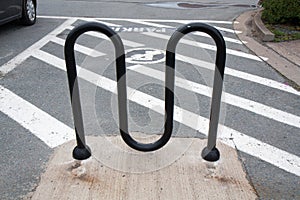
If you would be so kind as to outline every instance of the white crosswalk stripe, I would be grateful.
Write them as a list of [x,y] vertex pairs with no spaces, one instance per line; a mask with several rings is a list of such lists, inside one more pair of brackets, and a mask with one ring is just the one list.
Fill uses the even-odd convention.
[[[185,39],[181,39],[180,41],[181,43],[196,47],[197,47],[214,51],[216,51],[216,46],[199,42],[189,40]],[[226,48],[227,54],[228,54],[245,58],[252,59],[257,61],[261,61],[261,59],[266,60],[268,59],[264,57],[262,57],[260,58],[254,55],[238,51]],[[162,39],[169,40],[170,36],[158,33],[150,32],[146,33],[141,33],[143,34],[152,37],[154,37]]]
[[[273,88],[287,92],[298,95],[300,95],[300,92],[291,87],[276,81],[266,78],[255,75],[234,69],[229,66],[226,66],[225,74],[243,79],[249,81],[256,83]],[[177,54],[177,59],[191,64],[197,66],[207,69],[212,70],[214,70],[215,66],[213,63],[211,63],[194,58],[188,56],[180,55],[182,54]]]
[[[75,44],[75,50],[81,53],[83,53],[87,55],[88,56],[97,57],[105,55],[105,54],[93,49],[77,44]],[[61,39],[57,37],[53,38],[52,37],[51,41],[57,44],[64,46],[65,40]]]
[[[300,176],[300,167],[295,163],[300,163],[300,157],[288,153],[277,148],[262,142],[232,129],[221,125],[222,132],[222,136],[219,136],[223,142],[233,147],[235,146],[230,142],[230,137],[235,143],[235,145],[239,147],[239,150],[254,156],[259,156],[259,158],[289,172]],[[174,120],[175,120],[204,134],[208,134],[208,125],[209,119],[205,118],[176,106],[175,105],[174,116]],[[113,93],[116,93],[116,82],[112,80],[85,69],[79,66],[77,66],[78,71],[80,71],[79,77],[87,81]],[[163,101],[144,93],[128,87],[128,94],[133,93],[136,95],[129,95],[131,101],[132,101],[149,108],[161,114],[164,114],[164,110],[160,107],[154,105],[163,105]],[[58,58],[42,51],[38,51],[33,56],[47,63],[51,62],[53,66],[61,70],[66,70],[64,60]],[[266,150],[272,154],[261,154]],[[274,159],[274,153],[278,157]]]
[[41,110],[37,107],[5,88],[0,85],[0,111],[8,116],[13,119],[27,129],[44,142],[50,147],[53,148],[73,139],[75,139],[74,131],[69,127],[55,118],[51,116],[47,113]]
[[[224,92],[223,93],[223,102],[236,106],[264,116],[283,123],[300,128],[300,117],[265,105],[234,95]],[[190,81],[183,79],[179,77],[176,77],[175,82],[177,86],[194,92],[200,94],[211,97],[212,93],[212,88]],[[166,75],[162,72],[145,66],[139,65],[130,67],[128,68],[132,70],[142,74],[148,76],[164,81],[165,76]]]
[[[1,111],[37,136],[50,147],[55,147],[73,138],[72,134],[73,130],[69,127],[12,92],[0,85],[0,105]],[[161,20],[139,19],[72,18],[66,17],[56,17],[66,20],[63,24],[46,36],[13,59],[0,67],[0,72],[5,75],[30,57],[49,64],[57,69],[65,71],[66,69],[64,60],[48,52],[41,48],[47,45],[50,41],[62,48],[65,40],[58,35],[64,31],[68,31],[74,27],[77,21],[99,21],[103,22],[108,26],[119,27],[126,26],[127,23],[151,27],[170,28],[174,27],[167,23],[174,23],[181,24],[196,21],[190,20]],[[300,176],[300,158],[294,154],[261,141],[255,138],[233,129],[225,125],[220,125],[221,133],[219,137],[221,141],[248,154],[259,158],[290,173]],[[300,130],[300,117],[287,111],[283,110],[236,95],[224,91],[222,101],[227,104],[252,113],[258,116],[270,119],[274,123],[280,123]],[[225,71],[226,75],[239,78],[242,81],[247,81],[284,93],[292,95],[300,96],[300,93],[291,87],[275,80],[227,67]],[[201,116],[186,109],[176,106],[174,120],[207,136],[208,130],[209,119]],[[79,77],[111,93],[116,93],[116,82],[108,78],[78,66],[78,70],[80,69]],[[128,87],[128,93],[134,92],[136,94],[129,97],[129,100],[152,110],[160,114],[165,114],[163,109],[152,105],[164,104],[162,100],[132,88]],[[184,90],[202,95],[207,97],[211,97],[211,88],[202,84],[176,77],[176,85]],[[164,81],[164,72],[157,69],[150,68],[146,65],[134,65],[127,68],[155,81]],[[215,67],[214,63],[211,63],[187,56],[189,52],[185,55],[176,54],[177,60],[197,66],[208,70],[213,71]],[[260,62],[267,59],[258,57],[249,53],[228,48],[226,53],[238,59],[248,59],[254,62]],[[101,51],[87,47],[82,44],[75,44],[75,50],[87,56],[100,57],[106,55],[105,49]],[[235,32],[226,25],[232,25],[232,22],[223,21],[199,20],[199,22],[217,24],[216,29],[230,33]],[[201,42],[197,42],[186,39],[181,39],[181,42],[186,45],[216,51],[215,46]],[[121,36],[125,46],[134,48],[147,47],[147,43],[136,41],[131,37]],[[156,38],[164,42],[171,37],[165,33],[149,32],[143,32],[139,33],[134,33],[152,38]],[[87,35],[95,38],[109,40],[102,34],[88,31]],[[234,38],[225,37],[226,42],[235,45],[242,45],[242,43]],[[196,33],[195,36],[200,37],[207,38],[208,34]]]

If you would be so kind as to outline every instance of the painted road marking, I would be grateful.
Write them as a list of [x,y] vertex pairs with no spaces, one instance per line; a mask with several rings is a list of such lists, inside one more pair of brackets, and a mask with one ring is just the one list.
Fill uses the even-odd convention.
[[75,139],[75,132],[71,128],[37,107],[23,99],[7,89],[0,85],[0,111],[5,114],[12,119],[28,130],[40,139],[46,144],[50,147],[53,148],[73,139]]
[[[235,130],[225,126],[219,125],[220,130],[219,135],[220,141],[248,154],[261,159],[290,173],[300,176],[300,157],[294,155],[253,138]],[[207,135],[208,129],[209,119],[208,119],[176,106],[174,108],[174,120]],[[133,95],[128,95],[130,100],[136,103],[153,110],[163,115],[164,115],[164,108],[155,105],[164,105],[164,101],[144,93],[128,87],[128,94],[135,94]],[[116,94],[116,81],[107,78],[78,66],[77,67],[78,71],[80,71],[79,77],[95,85],[115,94]],[[53,66],[61,70],[66,71],[64,60],[40,50],[35,52],[34,57],[44,62],[49,63]]]
[[[154,19],[136,19],[116,18],[92,18],[76,17],[56,16],[38,16],[39,18],[66,19],[74,18],[86,21],[95,21],[100,22],[99,20],[105,24],[112,27],[118,26],[122,26],[120,25],[114,24],[106,22],[104,21],[124,21],[138,23],[146,25],[155,27],[166,28],[175,29],[176,27],[169,26],[167,25],[163,25],[151,22],[169,22],[185,24],[190,23],[197,22],[215,24],[213,23],[222,24],[228,24],[237,23],[239,22],[225,21],[204,20],[168,20],[160,19],[162,20]],[[240,44],[247,43],[246,41],[242,41],[224,36],[224,40],[226,41],[235,43]],[[205,37],[211,37],[204,33],[194,33],[192,34],[199,35]],[[235,30],[230,30],[231,33]],[[134,27],[137,28],[139,27]],[[218,27],[221,28],[223,27]]]
[[[56,37],[56,35],[73,26],[70,26],[78,19],[86,20],[90,18],[83,18],[61,17],[51,17],[57,19],[67,19],[63,24],[54,30],[39,41],[9,61],[5,64],[0,67],[0,74],[4,75],[15,68],[17,66],[29,57],[34,49],[38,49],[45,45],[48,41]],[[227,67],[225,71],[225,74],[241,78],[249,81],[254,82],[270,87],[283,91],[298,95],[300,95],[300,93],[293,88],[289,86],[279,82],[266,78],[261,77],[244,72],[243,72]],[[181,60],[185,62],[205,68],[212,70],[214,70],[214,64],[203,61],[186,56],[182,56],[177,54],[177,59]],[[128,46],[134,47],[145,46],[142,44],[131,41],[123,40],[124,44]],[[89,32],[86,34],[108,40],[108,38],[101,34],[94,32]],[[109,24],[115,26],[119,26],[116,24]],[[177,20],[170,20],[175,22]],[[94,18],[90,20],[95,20]],[[156,21],[158,20],[153,20]]]
[[[261,60],[262,58],[265,62],[267,59],[266,57],[257,57],[256,55],[245,53],[243,52],[230,49],[226,49],[226,53],[229,54],[236,56],[254,60],[257,61],[263,61]],[[216,51],[216,46],[190,40],[186,39],[182,39],[181,38],[180,43],[186,44],[192,46],[198,47],[209,50]],[[146,35],[151,37],[155,37],[160,39],[169,40],[171,36],[158,33],[150,32],[145,32],[140,34]]]
[[166,32],[166,28],[148,27],[136,27],[128,26],[130,27],[124,26],[120,26],[122,27],[109,27],[116,32],[137,32],[135,33],[140,32],[157,32],[161,33],[162,32]]
[[0,72],[3,76],[4,75],[11,71],[20,64],[32,55],[30,54],[35,50],[39,49],[45,45],[52,39],[56,37],[56,35],[57,35],[63,31],[66,26],[69,26],[77,20],[75,19],[68,19],[58,27],[52,31],[44,37],[25,50],[9,61],[0,67]]
[[[238,96],[223,92],[223,100],[224,102],[255,113],[282,123],[284,123],[295,127],[300,128],[300,117],[256,102]],[[126,56],[128,56],[126,59],[127,62],[135,64],[151,64],[160,62],[164,62],[164,52],[159,50],[151,49],[145,49],[139,48],[137,49],[132,49],[126,52]],[[212,88],[190,81],[186,80],[176,77],[176,82],[177,86],[181,87],[188,90],[210,97],[212,92]],[[128,67],[131,69],[142,74],[147,75],[160,80],[164,81],[164,73],[160,71],[152,69],[146,67],[141,65]],[[145,52],[140,54],[134,53],[131,57],[131,53],[136,51]],[[186,61],[190,61],[193,59],[189,57],[181,60]],[[59,44],[64,45],[63,39],[59,39]],[[162,55],[158,58],[153,60],[154,55]],[[89,55],[92,50],[81,53]],[[210,69],[214,71],[214,65],[210,63],[211,67]],[[186,84],[187,82],[190,88],[186,88]],[[104,55],[104,54],[98,51],[99,55]],[[204,66],[209,66],[207,62]],[[182,55],[177,55],[182,58]]]
[[153,64],[163,62],[165,61],[165,55],[164,51],[150,48],[139,48],[135,49],[131,49],[125,52],[126,54],[126,62],[134,64]]
[[[90,36],[106,40],[111,40],[108,37],[103,34],[96,32],[92,32],[92,31],[90,32],[86,32],[85,34]],[[141,47],[145,45],[143,44],[132,41],[126,40],[127,39],[122,39],[123,43],[125,46],[134,47]],[[76,27],[72,26],[68,26],[70,27],[66,27],[66,29],[71,30]]]
[[[300,117],[265,105],[240,97],[227,93],[223,93],[224,99],[226,103],[233,105],[258,114],[274,120],[280,122],[296,127],[300,128]],[[137,49],[132,49],[126,52],[126,56],[128,56],[126,59],[127,62],[135,64],[151,64],[160,62],[164,62],[164,52],[159,50],[149,49],[143,49],[139,48]],[[211,88],[191,81],[181,81],[181,78],[177,77],[176,81],[179,86],[197,93],[207,96],[211,97]],[[164,81],[164,73],[157,70],[151,69],[144,66],[138,66],[140,67],[133,66],[135,71]],[[212,66],[208,69],[214,70],[214,64],[210,63],[203,63],[203,66]],[[58,44],[64,45],[64,40],[56,38],[51,41],[59,41]],[[91,49],[81,52],[88,55],[94,50]],[[187,61],[193,61],[193,58],[185,57],[185,59],[180,59],[186,62]],[[139,54],[135,53],[131,56],[130,53],[137,51],[141,52],[143,50],[144,53]],[[182,84],[189,82],[189,89]],[[152,58],[156,55],[161,55],[157,60]],[[99,55],[104,55],[104,53],[98,52]],[[181,54],[177,57],[184,58]],[[208,93],[204,91],[209,91]],[[198,61],[200,60],[194,59]]]
[[[222,141],[248,154],[266,161],[278,167],[296,175],[300,176],[299,163],[299,157],[272,146],[242,133],[221,125],[220,126],[220,136]],[[40,120],[33,117],[38,116],[39,118],[40,114],[34,115],[30,112],[26,110],[28,108],[34,110],[34,113],[39,112],[37,107],[33,107],[29,104],[23,102],[23,100],[6,89],[2,87],[0,90],[1,94],[1,105],[0,110],[12,118],[16,115],[16,121],[42,139],[45,143],[49,143],[49,146],[54,146],[61,143],[60,141],[69,140],[68,135],[75,132],[69,127],[69,129],[62,125],[63,135],[66,133],[66,137],[62,139],[57,138],[52,140],[46,139],[50,137],[49,132],[46,131],[39,135],[38,128],[43,128],[43,126],[38,126],[34,123],[32,123],[32,129],[30,122],[26,123],[26,119],[22,119],[22,115],[27,114],[32,115],[31,120]],[[33,45],[21,53],[13,59],[1,67],[0,70],[6,71],[6,73],[13,69],[32,55],[36,58],[52,65],[60,69],[65,71],[65,65],[63,60],[40,50],[48,42],[64,30],[64,27],[69,27],[79,18],[68,18],[62,25]],[[175,120],[176,120],[185,125],[197,130],[202,130],[204,134],[208,132],[208,119],[202,117],[178,107],[175,108]],[[262,82],[267,86],[272,88],[274,83],[277,89],[299,95],[300,93],[290,87],[275,81],[232,69],[227,68],[226,71],[233,74],[238,77],[241,75],[247,80],[247,76],[255,79]],[[108,82],[97,82],[97,86],[101,87],[109,91],[115,92],[115,82],[111,80],[83,69],[82,68],[80,74],[85,79],[91,81],[96,81],[103,80]],[[149,99],[152,105],[163,104],[160,100],[151,96],[129,88],[129,91],[139,95],[133,95],[130,100],[147,107],[149,106]],[[209,68],[214,69],[214,64],[194,59],[189,59],[184,62],[193,62],[201,65],[204,64],[208,64]],[[150,107],[159,113],[164,114],[164,110],[157,107]],[[40,119],[52,117],[45,112]],[[16,107],[15,103],[22,105],[24,103],[25,110],[21,108]],[[184,59],[189,58],[177,55],[177,59]],[[182,115],[187,116],[191,116],[182,120]],[[55,119],[52,122],[54,127],[57,120]],[[47,120],[42,120],[42,122],[36,122],[39,123],[43,123]],[[135,66],[137,70],[139,68]],[[277,112],[276,108],[274,111]],[[280,113],[281,115],[285,113]]]
[[[283,91],[291,93],[296,95],[300,95],[300,92],[299,92],[290,86],[284,84],[267,78],[256,76],[258,75],[253,75],[249,73],[244,72],[231,68],[228,66],[226,66],[225,73],[226,75],[230,75],[236,77],[249,81],[261,84],[262,85],[273,88]],[[204,61],[190,57],[178,54],[176,54],[176,58],[179,60],[207,69],[211,70],[215,70],[215,64]]]
[[[149,22],[147,22],[139,20],[132,20],[128,22],[140,23],[138,24],[140,24],[157,27],[168,27],[170,26],[162,25],[157,25],[153,23]],[[232,29],[225,28],[216,26],[212,26],[215,28],[219,30],[224,32],[235,33],[243,33],[240,31],[236,31]],[[182,23],[185,24],[187,23]]]
[[[105,54],[98,51],[94,49],[89,48],[78,44],[75,44],[74,49],[79,52],[89,56],[95,57],[104,56]],[[62,39],[57,37],[54,37],[50,40],[53,42],[62,46],[66,45],[65,44],[65,40]]]
[[[66,28],[70,28],[73,23],[78,19],[86,20],[90,18],[83,18],[57,17],[60,19],[68,19],[64,23],[39,41],[24,51],[14,58],[9,61],[5,64],[0,67],[0,71],[2,75],[4,75],[15,68],[17,66],[29,57],[34,49],[38,49],[45,45],[48,41],[54,38]],[[225,71],[225,74],[241,78],[250,81],[254,82],[283,91],[298,95],[300,95],[300,93],[293,88],[289,86],[279,82],[266,78],[261,77],[244,72],[243,72],[227,67]],[[205,68],[209,69],[214,70],[214,64],[206,62],[186,56],[182,56],[177,54],[177,58],[185,62]],[[143,44],[137,43],[132,41],[123,40],[127,46],[135,47],[144,46]],[[88,32],[87,34],[105,39],[109,39],[101,34],[94,32]],[[109,24],[115,26],[119,26],[116,24]],[[52,18],[57,18],[56,16]],[[156,21],[158,20],[153,20]]]
[[[225,72],[225,74],[237,77],[246,80],[257,83],[280,90],[298,95],[300,95],[300,92],[289,86],[273,80],[266,78],[261,77],[244,72],[233,69],[227,66]],[[214,70],[215,67],[213,63],[211,63],[203,61],[186,56],[180,55],[181,54],[176,54],[178,59],[185,62],[202,67],[207,69]],[[90,34],[95,36],[98,35],[107,39],[106,37],[105,37],[101,34],[94,32],[89,32],[86,34]],[[126,44],[129,46],[131,46],[127,44],[134,41],[130,41],[123,39],[124,44]],[[122,26],[117,24],[112,24],[110,25],[117,26]],[[252,55],[255,57],[261,61],[258,56]],[[122,20],[128,21],[132,19],[130,19],[124,19]],[[144,20],[139,20],[135,19],[133,21],[142,21]],[[172,22],[176,22],[176,20],[171,20]],[[151,23],[154,26],[158,24]],[[158,21],[159,23],[159,20],[152,20],[154,21]],[[268,59],[263,57],[262,57],[262,59]]]
[[[159,23],[146,22],[138,20],[134,20],[132,21],[128,21],[130,22],[137,23],[150,26],[157,27],[163,27],[171,29],[176,30],[176,28],[172,26],[157,24]],[[235,39],[223,36],[223,37],[225,41],[239,44],[247,43],[246,41],[242,41]],[[191,34],[196,35],[203,37],[207,37],[211,38],[208,34],[201,32],[195,32]]]
[[[235,39],[223,36],[224,40],[227,42],[229,42],[239,44],[247,44],[247,41],[242,41]],[[203,37],[207,37],[211,38],[210,37],[209,35],[202,32],[196,32],[192,34],[195,35]]]
[[[128,22],[141,24],[146,25],[152,27],[158,27],[162,29],[157,29],[151,30],[153,29],[148,30],[149,28],[148,29],[144,27],[131,27],[130,30],[122,31],[121,25],[118,26],[120,27],[110,27],[117,32],[166,32],[166,28],[174,30],[177,28],[170,26],[166,25],[162,25],[157,23],[148,22],[139,20],[130,20],[123,19],[124,21],[128,21]],[[239,44],[247,43],[246,41],[242,41],[235,39],[227,37],[223,37],[225,41]],[[192,33],[192,34],[204,37],[210,37],[209,35],[201,32],[194,32],[196,33]],[[223,29],[220,27],[214,27],[217,28],[220,30]],[[234,30],[230,30],[231,33]],[[112,25],[114,25],[113,23]]]
[[[242,33],[242,31],[238,31],[231,29],[221,27],[217,26],[214,26],[215,28],[221,31],[226,32],[233,33],[234,34],[238,34]],[[178,22],[184,24],[186,23],[180,22]]]
[[97,18],[83,17],[79,17],[61,16],[47,16],[39,15],[38,18],[58,19],[71,19],[71,18],[83,20],[87,21],[88,20],[93,20],[112,21],[123,21],[121,20],[130,21],[136,20],[143,21],[162,22],[166,22],[185,23],[199,22],[206,23],[210,23],[215,24],[213,23],[220,24],[225,24],[240,23],[238,22],[227,21],[209,20],[200,20],[202,19],[196,20],[182,20],[178,19],[174,20],[164,19],[142,19],[124,18]]
[[[277,89],[283,91],[291,93],[298,95],[300,95],[300,92],[289,86],[273,80],[266,78],[261,77],[244,72],[236,70],[227,66],[226,67],[225,74],[240,78],[249,81],[254,82],[259,84]],[[178,54],[176,54],[176,58],[179,60],[204,68],[211,70],[215,70],[215,64],[204,61],[190,57]],[[136,44],[132,41],[131,41],[123,39],[124,44],[127,44],[127,46],[131,46],[135,47],[138,45],[143,45],[138,43]],[[100,37],[107,40],[109,39],[101,34],[94,32],[88,32],[87,34],[92,35],[90,36]]]
[[[229,66],[226,66],[225,74],[243,79],[249,81],[253,82],[269,87],[294,94],[299,95],[300,95],[300,92],[289,86],[273,80],[266,78],[261,77],[244,72],[234,69]],[[190,57],[182,55],[177,53],[176,56],[177,59],[187,63],[211,70],[215,70],[215,64]],[[128,40],[122,39],[125,45],[133,47],[144,46],[143,44],[138,43]],[[87,32],[86,34],[104,39],[109,40],[107,37],[100,33],[94,32]],[[67,28],[70,29],[75,27],[71,26]],[[133,63],[136,64],[142,64],[140,63]]]
[[[295,127],[300,128],[300,117],[265,105],[251,100],[249,100],[223,91],[222,96],[222,101],[228,104],[244,109],[271,119],[276,121],[290,125]],[[209,97],[213,96],[212,95],[212,88],[207,86],[184,79],[176,76],[175,81],[176,86],[180,87],[187,90]],[[136,65],[128,68],[141,74],[160,80],[164,82],[165,80],[165,73],[142,65]]]
[[134,19],[136,20],[125,20],[130,23],[135,23],[144,25],[152,27],[167,28],[173,28],[171,29],[175,28],[167,25],[155,23],[144,21],[138,20]]
[[[81,20],[87,22],[98,22],[106,25],[107,26],[118,26],[120,25],[113,24],[109,22],[100,20],[98,20],[95,18],[90,18],[86,17],[88,18],[82,17],[83,18],[79,17],[78,18],[74,17],[69,17],[72,19]],[[70,19],[68,18],[57,18],[60,19]]]

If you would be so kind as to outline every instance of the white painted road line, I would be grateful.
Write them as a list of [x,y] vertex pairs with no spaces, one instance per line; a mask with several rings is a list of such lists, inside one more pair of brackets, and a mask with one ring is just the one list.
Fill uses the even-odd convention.
[[[221,27],[217,26],[215,26],[213,27],[221,31],[226,32],[227,32],[235,34],[239,34],[243,32],[242,31],[238,31],[231,29]],[[181,23],[183,24],[184,24],[186,23]],[[178,22],[180,23],[182,22]]]
[[90,18],[80,17],[78,18],[77,19],[77,20],[81,20],[87,22],[97,22],[105,24],[107,26],[118,26],[120,25],[113,24],[109,22],[97,20],[96,18]]
[[[245,72],[239,71],[229,67],[225,67],[225,74],[243,79],[248,81],[253,82],[269,87],[273,88],[300,96],[300,92],[299,92],[290,86],[267,78],[259,77],[260,76],[250,74]],[[211,70],[215,70],[215,64],[204,61],[190,57],[179,54],[176,54],[176,59],[189,63],[196,66]]]
[[[146,25],[156,27],[161,27],[175,29],[175,27],[171,26],[158,24],[156,23],[148,22],[137,20],[131,20],[133,21],[128,21],[130,22]],[[246,41],[242,41],[235,39],[227,37],[224,37],[223,35],[223,37],[225,41],[234,43],[239,44],[247,43]],[[208,34],[201,32],[195,32],[191,34],[197,35],[202,37],[206,37],[211,38]]]
[[[89,56],[95,57],[104,56],[105,54],[96,50],[90,48],[77,44],[75,44],[74,49],[79,52]],[[66,45],[65,44],[65,40],[62,39],[57,37],[54,37],[50,40],[53,42],[62,46]]]
[[225,24],[240,23],[238,22],[227,21],[209,20],[178,20],[160,19],[141,19],[123,18],[97,18],[83,17],[79,17],[61,16],[48,16],[38,15],[38,18],[42,18],[57,19],[71,19],[90,20],[94,20],[111,21],[119,21],[126,20],[124,21],[138,20],[143,21],[162,22],[167,22],[184,23],[188,23],[197,22],[208,23]]
[[[289,86],[270,79],[265,78],[254,75],[236,70],[229,67],[227,67],[225,71],[225,75],[226,74],[240,78],[249,81],[254,82],[283,91],[291,93],[298,95],[300,95],[300,92],[297,91],[293,88]],[[214,64],[186,56],[184,56],[179,54],[175,54],[177,55],[177,59],[185,62],[205,68],[210,70],[214,70],[215,68]],[[124,44],[125,45],[133,47],[137,47],[144,44],[137,43],[129,40],[123,40]],[[100,37],[100,38],[108,40],[108,38],[101,34],[95,33],[97,32],[90,32],[86,33],[92,35],[90,36]],[[73,26],[70,26],[69,29],[74,28]]]
[[[90,36],[106,40],[108,40],[110,39],[106,36],[104,34],[92,31],[90,32],[86,32],[85,34]],[[144,44],[138,43],[133,41],[125,40],[127,39],[122,39],[124,45],[126,46],[133,47],[135,48],[144,46]],[[65,29],[69,29],[71,30],[76,27],[73,26],[70,26]]]
[[[299,95],[300,95],[300,92],[297,91],[293,88],[289,86],[270,79],[265,78],[254,75],[236,70],[231,68],[227,67],[225,71],[225,74],[241,78],[242,79],[257,83],[270,87],[277,89],[294,94]],[[177,54],[179,60],[186,62],[205,68],[212,70],[214,70],[214,64],[198,60],[190,57],[184,56]],[[124,44],[124,45],[132,47],[139,47],[144,46],[144,44],[138,43],[128,40],[123,40]],[[108,38],[102,34],[101,34],[94,32],[89,32],[86,34],[108,40]],[[110,25],[117,26],[121,26],[118,24],[112,24]],[[68,26],[69,30],[70,29],[74,26]],[[63,17],[63,19],[70,19],[67,17]],[[87,18],[82,18],[82,20],[86,19]],[[129,19],[123,19],[126,21]],[[172,20],[170,21],[174,22],[176,21]],[[153,20],[156,21],[158,20]]]
[[[164,27],[168,28],[167,27],[171,28],[170,26],[158,24],[150,22],[144,21],[133,19],[131,20],[125,20],[127,21],[137,23],[146,25],[150,26],[159,27]],[[238,34],[242,32],[240,31],[234,31],[236,30],[220,27],[215,26],[213,27],[221,31],[232,33],[236,33]],[[185,24],[187,23],[182,23]],[[179,21],[178,23],[180,23]]]
[[[12,59],[0,67],[0,72],[4,75],[13,69],[25,60],[31,55],[33,51],[39,49],[49,42],[50,40],[55,39],[57,35],[67,28],[73,27],[70,25],[75,22],[77,18],[62,18],[65,19],[69,19],[57,28],[51,32],[39,41],[34,44]],[[300,93],[293,88],[289,86],[270,79],[265,78],[250,74],[243,72],[227,67],[224,74],[226,74],[244,79],[249,81],[254,82],[270,87],[298,95],[300,95]],[[214,70],[214,64],[203,61],[193,58],[177,54],[177,59],[181,60],[188,63],[202,67],[207,69]],[[125,45],[133,47],[138,47],[145,45],[127,40],[123,40]],[[101,34],[98,34],[94,32],[87,32],[94,36],[98,36],[101,38],[108,39]]]
[[[223,36],[223,37],[226,42],[229,42],[239,44],[247,44],[247,43],[246,41],[242,41],[235,39]],[[208,34],[200,32],[196,32],[192,34],[200,36],[204,37],[207,37],[211,38]]]
[[151,22],[143,21],[136,19],[132,19],[134,20],[124,20],[127,22],[140,24],[152,27],[168,28],[174,28],[174,27],[162,24],[153,23]]
[[40,139],[50,147],[53,148],[73,139],[75,139],[75,133],[73,129],[51,116],[47,113],[41,110],[32,104],[23,99],[2,86],[0,86],[0,111],[5,114],[9,117],[17,122],[36,136]]
[[3,76],[11,71],[21,63],[31,56],[33,50],[39,49],[45,45],[53,38],[64,30],[64,27],[69,26],[77,20],[75,19],[68,19],[58,27],[52,31],[44,37],[25,50],[9,61],[0,67],[0,71]]
[[199,19],[195,20],[182,20],[178,19],[174,20],[166,19],[141,19],[123,18],[97,18],[101,20],[119,21],[124,20],[129,21],[134,20],[154,22],[163,22],[180,23],[184,24],[196,22],[216,24],[230,24],[234,23],[232,21],[208,20],[203,20]]
[[[174,22],[184,24],[195,22],[208,23],[228,24],[232,24],[234,22],[228,21],[224,21],[204,20],[171,20],[143,19],[136,19],[116,18],[96,18],[80,17],[76,17],[56,16],[37,16],[40,18],[61,19],[77,19],[85,21],[95,21],[103,23],[107,25],[108,26],[117,27],[121,26],[121,25],[105,22],[108,21],[122,21],[138,23],[151,26],[158,27],[174,28],[174,27],[166,25],[156,24],[158,23],[151,23],[154,22]],[[238,40],[232,38],[224,37],[224,40],[230,42],[236,43],[238,44],[242,44],[242,42]],[[211,37],[206,34],[200,33],[194,33],[195,35],[199,35],[205,37]],[[215,27],[220,30],[227,31],[224,28],[220,27]],[[229,32],[234,32],[234,30],[229,29],[228,28]],[[248,43],[245,41],[243,41],[243,43]]]
[[[228,49],[226,49],[226,53],[232,55],[245,58],[254,60],[259,61],[263,61],[260,59],[267,60],[267,58],[263,57],[258,57],[255,55],[250,54],[239,51]],[[180,43],[189,45],[206,49],[214,51],[216,51],[216,46],[207,44],[205,43],[198,42],[185,39],[181,39],[180,42]],[[169,40],[170,38],[170,36],[158,33],[150,32],[143,32],[145,33],[140,33],[151,37],[155,37],[160,39]]]
[[243,33],[241,31],[237,31],[232,29],[225,28],[216,26],[214,26],[215,28],[221,31],[226,32],[232,33],[234,34],[237,33],[235,34]]
[[[300,117],[280,110],[273,108],[257,102],[224,92],[222,94],[222,101],[228,104],[247,110],[279,122],[287,124],[295,127],[300,128]],[[182,88],[208,97],[212,97],[212,88],[178,77],[175,77],[175,85]],[[135,65],[128,68],[139,73],[165,82],[165,73],[142,65]]]
[[[225,139],[224,143],[248,154],[254,157],[258,158],[275,166],[295,175],[300,176],[300,157],[296,156],[266,143],[260,141],[256,139],[243,134],[242,133],[221,125],[220,126],[221,131],[222,129],[221,136],[221,142],[223,137]],[[232,146],[231,140],[235,143]]]
[[[229,145],[234,146],[230,140],[234,140],[235,145],[239,150],[256,157],[295,175],[300,176],[300,158],[294,155],[277,148],[246,135],[225,126],[220,125],[219,137],[224,139],[221,141]],[[174,120],[187,126],[199,131],[204,134],[207,134],[208,130],[209,119],[205,118],[176,106],[174,106]],[[160,114],[164,114],[164,108],[159,106],[153,106],[156,105],[164,105],[164,101],[161,100],[149,95],[128,87],[128,96],[130,100],[148,108],[152,109]],[[112,80],[87,70],[78,66],[77,68],[80,72],[79,77],[112,93],[116,93],[116,82]],[[55,67],[66,72],[65,62],[63,60],[43,51],[39,50],[33,56],[38,59],[51,64]]]

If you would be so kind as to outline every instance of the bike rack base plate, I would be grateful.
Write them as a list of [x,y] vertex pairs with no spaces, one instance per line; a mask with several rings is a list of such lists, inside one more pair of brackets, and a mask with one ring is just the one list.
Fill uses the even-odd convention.
[[[83,161],[77,161],[72,159],[72,150],[75,145],[74,141],[64,144],[57,148],[49,162],[45,172],[42,176],[40,183],[34,192],[30,195],[33,200],[38,199],[106,199],[110,200],[119,199],[138,199],[142,200],[147,199],[256,199],[257,197],[252,187],[249,183],[239,159],[236,150],[220,142],[216,144],[224,156],[217,162],[214,163],[205,161],[201,158],[201,151],[205,147],[207,140],[188,138],[171,138],[171,140],[194,140],[191,145],[187,150],[177,161],[166,167],[159,170],[147,173],[127,173],[118,171],[107,167],[96,160],[93,156],[87,160]],[[96,143],[90,143],[90,149],[94,149],[100,148],[108,152],[111,148],[95,145],[105,138],[103,137],[87,137],[87,139]],[[111,136],[112,138],[121,140],[120,136]],[[124,162],[126,165],[126,157],[124,157]]]

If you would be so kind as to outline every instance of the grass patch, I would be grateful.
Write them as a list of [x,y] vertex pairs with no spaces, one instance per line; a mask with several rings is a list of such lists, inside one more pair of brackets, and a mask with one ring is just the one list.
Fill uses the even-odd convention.
[[277,42],[287,41],[300,39],[300,26],[293,25],[279,24],[269,24],[265,22],[266,27],[273,33],[275,34],[275,38],[274,41]]

